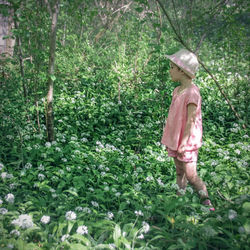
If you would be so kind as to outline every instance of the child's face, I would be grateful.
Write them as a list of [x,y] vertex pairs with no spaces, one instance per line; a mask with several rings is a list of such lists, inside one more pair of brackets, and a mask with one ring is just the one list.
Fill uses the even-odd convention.
[[170,62],[170,71],[169,69],[170,75],[171,77],[174,82],[176,82],[180,81],[181,75],[181,71],[174,63]]

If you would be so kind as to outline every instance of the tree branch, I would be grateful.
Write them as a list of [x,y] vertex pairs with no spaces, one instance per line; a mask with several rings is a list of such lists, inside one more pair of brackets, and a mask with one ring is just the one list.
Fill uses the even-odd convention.
[[50,4],[48,1],[49,0],[44,0],[46,6],[47,6],[50,16],[52,17],[52,13],[53,15],[52,10]]
[[[227,96],[221,87],[220,84],[214,76],[201,60],[197,57],[200,64],[204,69],[211,77],[214,81],[220,92],[227,102],[233,112],[235,116],[238,120],[242,120],[240,116],[237,112]],[[188,50],[194,53],[195,53],[184,41],[180,33],[178,33],[174,26],[172,21],[170,17],[164,7],[160,0],[155,0],[158,2],[167,18],[176,36],[178,41]],[[246,125],[244,124],[241,126],[245,129],[246,129]]]

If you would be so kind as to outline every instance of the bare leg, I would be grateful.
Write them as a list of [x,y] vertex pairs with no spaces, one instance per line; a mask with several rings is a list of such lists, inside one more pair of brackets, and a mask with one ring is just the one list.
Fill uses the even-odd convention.
[[[175,156],[174,160],[176,168],[176,180],[177,184],[181,190],[182,189],[185,190],[187,185],[187,181],[185,173],[184,165],[183,162],[179,161]],[[178,193],[177,191],[177,195],[180,195],[179,191]]]
[[208,198],[208,194],[207,189],[205,184],[200,178],[197,174],[196,166],[196,162],[192,162],[186,163],[188,162],[183,162],[183,168],[185,171],[185,175],[190,184],[194,187],[199,194],[201,198]]

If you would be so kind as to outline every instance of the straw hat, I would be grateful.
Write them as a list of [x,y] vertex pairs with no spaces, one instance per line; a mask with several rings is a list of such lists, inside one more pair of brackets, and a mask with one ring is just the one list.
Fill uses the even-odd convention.
[[182,49],[172,55],[166,55],[167,58],[172,62],[182,69],[186,74],[192,78],[195,78],[195,73],[197,72],[199,64],[197,57],[195,54],[185,49]]

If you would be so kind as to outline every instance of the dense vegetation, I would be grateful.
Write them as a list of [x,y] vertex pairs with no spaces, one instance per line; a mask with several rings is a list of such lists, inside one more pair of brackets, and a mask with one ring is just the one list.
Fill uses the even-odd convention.
[[[21,42],[15,49],[15,56],[1,61],[0,104],[0,249],[7,249],[208,249],[248,249],[250,228],[249,219],[250,208],[249,189],[249,148],[248,109],[249,97],[247,43],[249,37],[246,1],[223,1],[217,6],[217,1],[163,1],[182,37],[194,50],[205,33],[200,45],[199,56],[217,80],[241,118],[236,117],[209,74],[201,66],[195,82],[201,90],[204,134],[202,147],[199,152],[198,170],[206,184],[216,211],[211,212],[201,204],[198,196],[190,186],[182,197],[176,196],[175,172],[173,160],[168,157],[160,141],[173,90],[176,84],[171,81],[168,74],[169,64],[164,55],[175,51],[182,46],[164,14],[156,1],[91,1],[61,1],[58,23],[55,73],[48,76],[50,17],[45,4],[41,1],[9,1],[15,10],[18,25],[12,32]],[[55,141],[48,141],[46,126],[46,104],[47,84],[49,76],[54,82],[54,99],[53,106]]]

